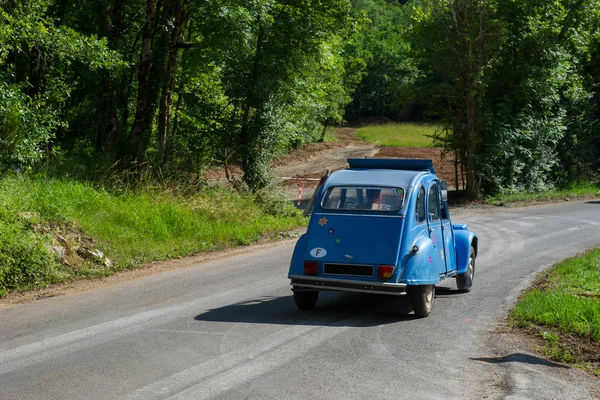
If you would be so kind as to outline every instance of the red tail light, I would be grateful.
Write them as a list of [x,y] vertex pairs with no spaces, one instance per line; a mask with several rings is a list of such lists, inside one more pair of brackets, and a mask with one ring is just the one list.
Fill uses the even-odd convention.
[[391,278],[394,268],[394,266],[390,265],[379,265],[378,268],[378,278],[381,279],[386,279],[386,280]]
[[304,264],[304,274],[307,275],[317,275],[318,273],[318,262],[314,261],[305,261]]

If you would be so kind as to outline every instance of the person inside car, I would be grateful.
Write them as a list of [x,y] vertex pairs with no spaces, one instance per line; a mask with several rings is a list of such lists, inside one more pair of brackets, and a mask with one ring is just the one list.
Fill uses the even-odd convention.
[[366,192],[366,198],[364,202],[357,208],[362,209],[378,209],[379,207],[379,203],[381,200],[381,190],[377,189],[367,189]]

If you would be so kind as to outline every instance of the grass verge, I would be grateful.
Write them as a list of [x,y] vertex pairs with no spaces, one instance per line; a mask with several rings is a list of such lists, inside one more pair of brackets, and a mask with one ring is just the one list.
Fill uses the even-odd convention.
[[340,140],[336,135],[334,131],[330,130],[328,130],[325,135],[323,139],[323,142],[326,143],[336,143],[340,142]]
[[376,144],[380,146],[389,147],[393,146],[398,147],[434,147],[432,136],[435,132],[441,130],[442,126],[437,124],[411,123],[392,123],[394,124],[377,125],[373,125],[360,128],[356,131],[356,136],[370,143]]
[[292,229],[305,224],[302,215],[290,205],[273,201],[258,201],[255,197],[241,195],[224,189],[209,189],[194,195],[180,196],[166,192],[143,191],[138,193],[116,194],[96,188],[89,184],[58,179],[7,178],[0,180],[0,281],[0,295],[10,291],[20,291],[87,276],[103,276],[150,261],[179,257],[240,245],[247,245],[257,241],[266,235]]
[[581,196],[595,196],[600,195],[600,183],[576,183],[565,188],[539,192],[523,192],[502,194],[484,199],[486,204],[502,206],[510,202],[525,202],[536,201],[559,200],[567,200]]
[[526,292],[509,315],[509,319],[515,327],[526,330],[536,338],[546,356],[555,361],[575,364],[591,371],[600,378],[600,248],[578,257],[568,259],[556,265],[537,279],[533,288]]

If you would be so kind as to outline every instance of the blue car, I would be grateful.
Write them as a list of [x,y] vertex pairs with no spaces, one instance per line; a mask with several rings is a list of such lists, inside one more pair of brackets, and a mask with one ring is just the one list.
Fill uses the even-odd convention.
[[478,237],[463,224],[452,224],[448,208],[446,183],[437,177],[431,160],[386,159],[349,159],[349,168],[332,173],[322,179],[307,209],[311,216],[306,234],[300,237],[295,247],[288,275],[291,282],[295,302],[300,310],[313,310],[321,290],[345,291],[410,296],[415,314],[421,318],[431,314],[436,284],[445,279],[455,278],[458,291],[468,292],[472,285],[478,248]]

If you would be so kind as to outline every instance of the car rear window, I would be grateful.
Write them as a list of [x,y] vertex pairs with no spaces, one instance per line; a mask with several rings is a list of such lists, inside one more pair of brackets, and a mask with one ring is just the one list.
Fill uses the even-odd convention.
[[387,211],[391,212],[401,210],[404,199],[404,190],[400,188],[360,186],[335,186],[327,189],[322,201],[321,205],[323,209],[336,210],[359,210],[382,211]]

